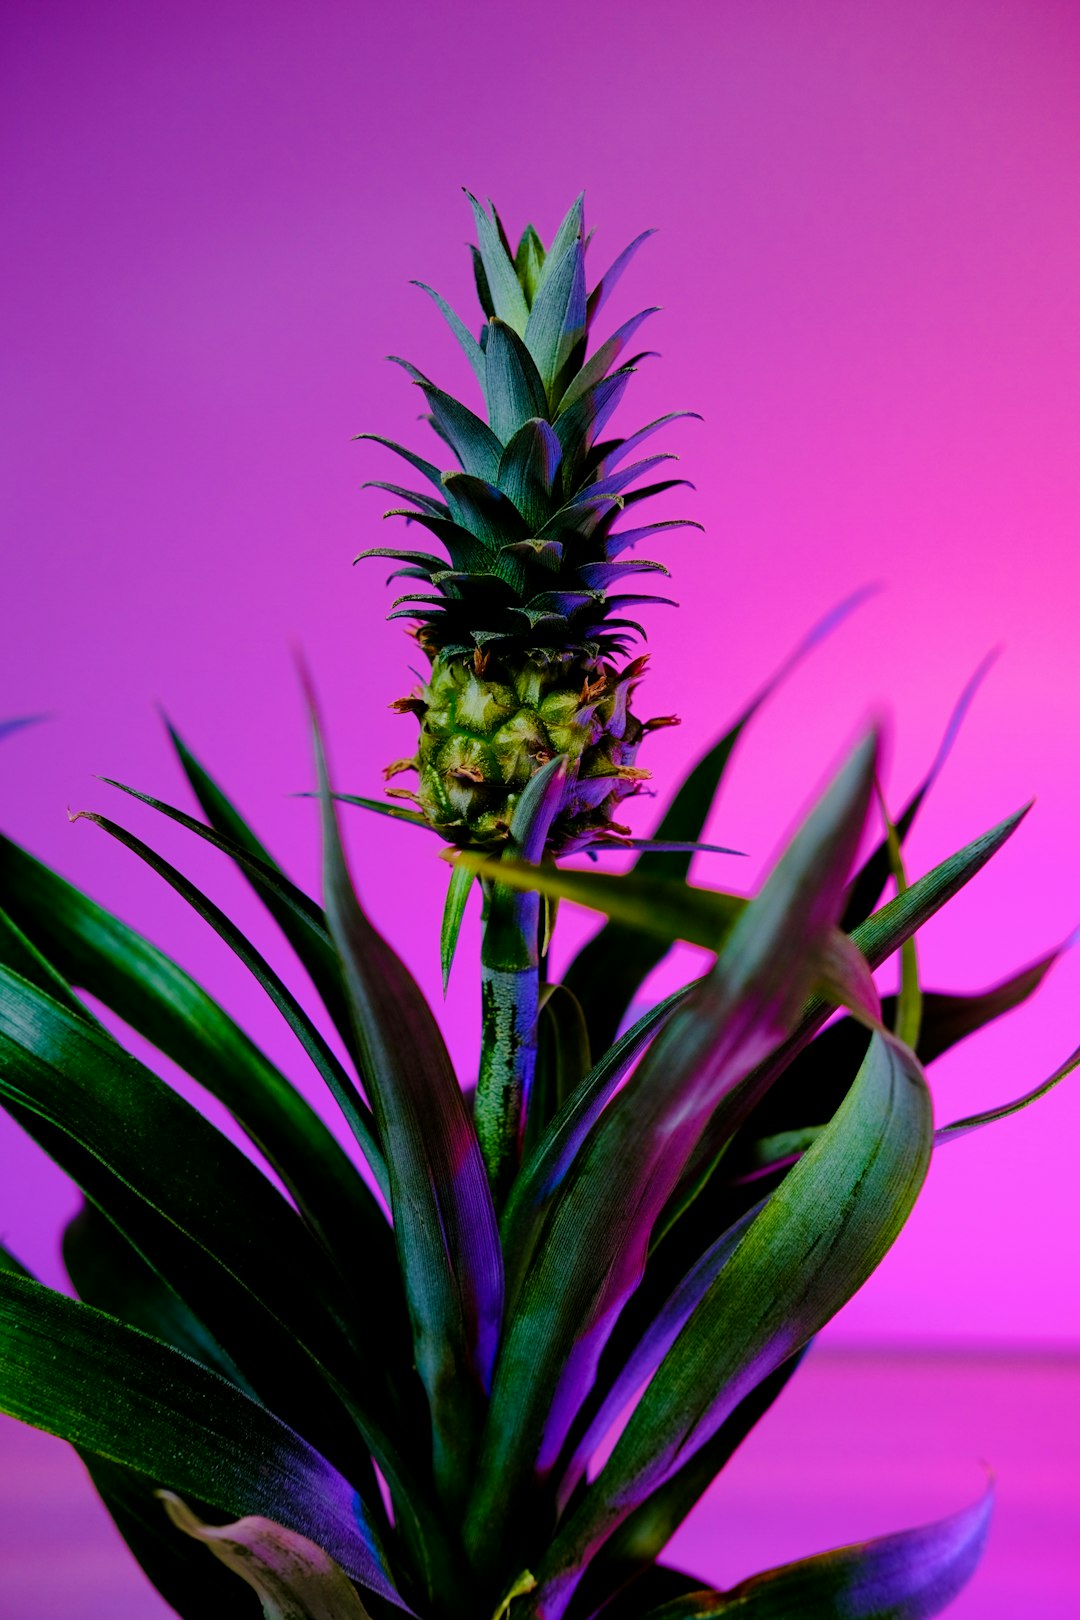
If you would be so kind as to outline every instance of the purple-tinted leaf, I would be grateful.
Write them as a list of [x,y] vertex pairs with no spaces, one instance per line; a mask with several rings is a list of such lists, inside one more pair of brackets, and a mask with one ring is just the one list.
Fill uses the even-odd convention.
[[613,263],[596,284],[588,296],[587,305],[587,316],[590,323],[606,302],[639,247],[655,232],[655,227],[643,231],[621,252]]
[[704,533],[704,526],[696,520],[665,520],[627,530],[609,532],[605,539],[605,547],[609,555],[613,557],[636,544],[642,539],[663,531],[684,527],[693,527]]
[[639,1504],[714,1435],[742,1398],[821,1328],[864,1282],[897,1236],[912,1207],[929,1163],[933,1129],[929,1094],[915,1057],[888,1036],[875,1035],[857,1080],[841,1108],[748,1227],[658,1367],[605,1464],[562,1525],[536,1571],[538,1586],[531,1608],[546,1620],[559,1620],[592,1555]]
[[573,1163],[574,1159],[610,1097],[659,1029],[691,993],[680,989],[649,1010],[608,1050],[558,1111],[535,1150],[530,1154],[515,1181],[501,1223],[506,1268],[507,1308],[511,1310],[523,1272],[533,1253],[543,1215]]
[[[685,879],[690,867],[690,857],[703,829],[732,754],[745,728],[780,683],[867,595],[865,589],[848,597],[816,624],[757,693],[719,741],[698,760],[676,790],[657,827],[655,837],[658,844],[679,844],[686,858],[672,859],[661,850],[645,853],[632,870],[642,878]],[[661,961],[669,947],[634,925],[627,927],[611,920],[584,946],[570,965],[564,978],[584,1009],[594,1049],[609,1046],[635,994],[649,972]]]
[[934,1523],[832,1551],[757,1575],[725,1593],[703,1591],[683,1597],[651,1611],[645,1620],[779,1620],[838,1620],[928,1620],[944,1611],[967,1583],[978,1565],[986,1540],[993,1501],[990,1488],[977,1504]]
[[579,461],[619,403],[632,374],[630,370],[623,368],[598,382],[557,418],[553,426],[563,450],[564,468],[575,469]]
[[50,717],[45,714],[25,716],[0,721],[0,741],[26,727],[40,723]]
[[558,1510],[562,1515],[591,1458],[608,1431],[635,1394],[647,1383],[727,1262],[749,1226],[764,1206],[760,1202],[733,1224],[704,1253],[654,1315],[608,1385],[564,1467],[559,1468]]
[[[950,753],[968,710],[986,674],[998,657],[995,649],[983,659],[966,685],[955,705],[931,767],[897,819],[896,830],[901,842],[905,839],[926,796],[935,782]],[[890,875],[889,841],[886,836],[866,861],[851,883],[841,926],[849,934],[869,916],[880,897]]]
[[[649,1495],[624,1521],[604,1545],[586,1570],[575,1604],[583,1612],[595,1612],[610,1593],[626,1588],[627,1607],[617,1599],[610,1612],[613,1620],[622,1611],[635,1619],[657,1605],[640,1600],[646,1592],[653,1564],[673,1534],[783,1390],[801,1362],[806,1351],[797,1352],[747,1394],[713,1436],[660,1487]],[[683,1587],[699,1587],[696,1579]]]
[[596,1122],[558,1189],[508,1323],[496,1372],[476,1485],[466,1523],[466,1542],[475,1558],[489,1558],[514,1531],[516,1517],[529,1501],[533,1481],[552,1469],[616,1316],[640,1279],[652,1228],[717,1104],[787,1035],[816,976],[817,947],[835,916],[865,816],[877,750],[874,737],[860,748],[809,819],[756,901],[745,907],[713,969],[671,1019],[637,1070]]
[[660,428],[673,421],[683,419],[704,420],[698,412],[685,410],[666,413],[625,439],[614,441],[609,445],[595,447],[598,451],[603,450],[593,472],[597,478],[606,478],[621,460],[647,438]]
[[[560,408],[565,409],[605,375],[625,348],[634,334],[648,317],[659,312],[659,306],[653,306],[639,312],[624,323],[600,346],[573,380],[562,396]],[[634,364],[645,356],[634,356]]]
[[952,1122],[935,1131],[935,1146],[957,1139],[1017,1112],[1043,1097],[1080,1065],[1080,1047],[1078,1047],[1048,1079],[1019,1098],[1010,1102]]
[[586,564],[579,567],[577,572],[587,586],[605,590],[614,582],[633,574],[647,572],[658,572],[670,578],[668,569],[662,563],[641,559],[634,559],[626,562],[610,561]]

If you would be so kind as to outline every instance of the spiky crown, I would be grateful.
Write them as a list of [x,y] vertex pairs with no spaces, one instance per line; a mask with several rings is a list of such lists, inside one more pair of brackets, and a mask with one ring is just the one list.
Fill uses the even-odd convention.
[[382,546],[360,553],[401,563],[393,576],[422,581],[425,588],[397,597],[389,617],[411,619],[428,654],[522,654],[540,663],[625,656],[633,639],[645,631],[624,612],[637,604],[671,599],[618,590],[634,574],[668,572],[661,563],[623,555],[659,530],[698,525],[682,519],[615,528],[624,510],[687,480],[671,479],[629,487],[673,456],[658,454],[627,463],[627,457],[656,429],[690,412],[671,412],[623,439],[599,440],[643,354],[618,362],[652,308],[634,314],[586,359],[592,324],[648,230],[638,235],[587,294],[582,196],[573,203],[547,253],[534,227],[527,225],[514,255],[498,215],[469,194],[480,244],[472,249],[477,290],[487,320],[477,340],[440,294],[419,281],[445,317],[477,377],[486,403],[487,423],[408,363],[394,356],[427,398],[429,423],[455,456],[460,468],[444,473],[423,457],[377,434],[357,435],[386,445],[420,472],[438,494],[419,493],[380,480],[372,483],[411,504],[387,513],[424,526],[444,545],[448,557]]

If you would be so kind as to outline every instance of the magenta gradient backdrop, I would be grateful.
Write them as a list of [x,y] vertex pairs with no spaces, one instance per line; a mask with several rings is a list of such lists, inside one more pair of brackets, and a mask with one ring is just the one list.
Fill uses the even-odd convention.
[[[400,351],[453,388],[470,384],[452,341],[409,277],[428,279],[472,317],[462,184],[494,197],[515,230],[531,217],[545,235],[584,185],[597,270],[643,226],[660,227],[621,287],[610,320],[659,302],[650,337],[665,353],[640,371],[621,419],[627,429],[676,406],[705,413],[665,435],[695,485],[667,508],[707,526],[663,545],[683,610],[654,612],[645,710],[684,717],[647,747],[659,783],[670,783],[819,615],[859,583],[886,585],[785,688],[753,727],[709,832],[751,859],[698,865],[698,879],[752,884],[869,715],[888,717],[888,789],[895,807],[930,760],[954,698],[989,647],[1005,644],[910,845],[916,874],[1036,794],[1036,811],[994,865],[926,933],[921,962],[932,987],[980,988],[1064,938],[1080,920],[1077,603],[1080,502],[1076,441],[1080,12],[1073,4],[947,0],[858,3],[490,4],[43,2],[6,13],[4,87],[7,534],[0,713],[50,712],[52,721],[3,743],[3,826],[168,947],[215,990],[292,1073],[303,1064],[228,954],[148,872],[65,806],[113,812],[182,862],[284,959],[238,880],[186,839],[93,779],[103,772],[175,800],[185,798],[154,710],[160,701],[302,882],[316,884],[315,846],[308,753],[290,646],[306,650],[325,703],[339,786],[377,793],[382,763],[409,750],[411,722],[386,711],[411,680],[378,565],[349,569],[356,550],[389,539],[363,478],[400,476],[389,455],[349,437],[368,428],[425,447],[416,394],[383,355]],[[1080,1321],[1075,1250],[1080,1089],[1068,1083],[1037,1109],[944,1153],[897,1249],[832,1331],[848,1341],[1076,1346]],[[1079,1039],[1080,961],[1068,956],[1035,1002],[935,1066],[940,1113],[949,1118],[1025,1090],[1051,1072]],[[363,895],[433,996],[444,869],[425,836],[356,814],[348,826]],[[3,1122],[4,1230],[16,1252],[56,1281],[55,1235],[72,1198],[57,1175]],[[445,1022],[464,1071],[476,1039],[470,922]],[[588,926],[566,916],[564,950]]]

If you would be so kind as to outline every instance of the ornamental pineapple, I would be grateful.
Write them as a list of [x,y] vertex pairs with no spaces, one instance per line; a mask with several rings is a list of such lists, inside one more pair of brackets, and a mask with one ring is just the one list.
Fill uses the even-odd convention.
[[[182,1620],[616,1620],[927,1620],[948,1605],[975,1568],[986,1532],[990,1497],[939,1522],[771,1570],[723,1593],[660,1561],[668,1540],[796,1370],[802,1350],[872,1273],[907,1219],[935,1147],[1029,1105],[1080,1064],[1080,1049],[1038,1088],[979,1114],[936,1125],[923,1065],[1033,992],[1057,951],[977,996],[921,991],[913,935],[1012,836],[1022,811],[908,884],[900,848],[941,759],[852,876],[877,779],[876,737],[856,749],[755,898],[680,882],[755,698],[671,797],[646,865],[621,876],[561,869],[543,856],[618,839],[617,806],[641,782],[631,696],[642,675],[617,581],[660,565],[619,559],[645,529],[614,527],[622,509],[668,484],[629,488],[663,457],[617,467],[641,438],[598,440],[633,366],[610,370],[641,316],[584,359],[588,328],[636,243],[585,297],[579,201],[546,256],[530,228],[512,262],[497,220],[478,206],[478,287],[490,322],[478,343],[435,295],[486,390],[487,425],[414,372],[463,470],[445,474],[406,450],[439,497],[404,493],[449,554],[390,552],[426,589],[397,603],[432,662],[428,682],[400,705],[420,717],[418,809],[391,811],[456,843],[443,955],[478,871],[485,900],[480,968],[484,1005],[478,1084],[459,1074],[419,985],[364,911],[346,860],[314,711],[323,850],[322,906],[297,889],[213,779],[173,733],[181,767],[207,819],[134,795],[234,861],[281,928],[320,1005],[312,1012],[212,900],[138,836],[100,814],[86,817],[166,880],[244,964],[284,1018],[351,1131],[366,1174],[306,1098],[194,978],[122,922],[0,835],[0,1103],[85,1194],[62,1248],[77,1300],[45,1287],[0,1243],[0,1411],[70,1440],[136,1559]],[[539,896],[593,905],[608,921],[554,984]],[[616,1037],[651,972],[677,938],[712,952],[711,966]],[[152,1068],[155,1052],[213,1095],[250,1139],[246,1155]],[[882,1004],[871,973],[899,951],[899,993]],[[140,1036],[140,1057],[125,1052],[112,1027]]]
[[470,196],[480,245],[473,250],[477,290],[486,321],[478,341],[439,295],[423,284],[450,324],[484,393],[486,422],[408,363],[397,359],[427,398],[430,424],[460,465],[445,472],[411,451],[380,438],[426,477],[437,495],[375,481],[411,506],[390,511],[430,530],[448,555],[379,547],[360,556],[393,558],[399,574],[424,586],[397,598],[390,617],[414,620],[416,640],[432,665],[428,681],[393,706],[420,719],[417,754],[389,765],[387,776],[416,769],[420,788],[390,792],[414,799],[427,823],[453,844],[496,850],[507,841],[515,807],[532,776],[557,755],[568,760],[566,786],[549,834],[550,851],[559,855],[627,832],[615,816],[650,773],[636,765],[638,747],[649,730],[677,723],[673,716],[640,721],[630,706],[646,660],[624,661],[641,628],[625,611],[638,605],[670,599],[622,589],[636,574],[666,574],[663,564],[628,555],[640,540],[691,521],[626,522],[625,510],[686,480],[639,482],[674,457],[659,453],[628,462],[627,458],[653,431],[686,412],[671,413],[624,439],[599,437],[643,355],[623,356],[651,308],[632,316],[588,356],[593,323],[637,247],[650,233],[642,232],[587,294],[582,199],[574,201],[547,253],[533,225],[527,226],[513,255],[500,219]]

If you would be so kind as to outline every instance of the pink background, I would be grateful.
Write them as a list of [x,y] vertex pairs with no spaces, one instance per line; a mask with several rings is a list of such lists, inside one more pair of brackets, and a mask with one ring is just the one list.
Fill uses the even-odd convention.
[[[954,698],[989,647],[1005,645],[909,846],[916,874],[1036,794],[1038,807],[1005,852],[925,934],[920,956],[929,985],[974,990],[1040,954],[1080,922],[1078,560],[1080,12],[1069,0],[761,0],[443,5],[221,0],[44,0],[5,12],[2,91],[6,528],[0,716],[49,710],[53,720],[2,745],[3,826],[179,956],[298,1078],[304,1064],[242,971],[160,883],[64,806],[102,808],[157,842],[251,928],[276,963],[287,961],[237,878],[184,837],[93,780],[101,772],[186,803],[154,711],[160,701],[302,882],[317,880],[313,811],[288,795],[311,780],[290,644],[300,642],[317,671],[341,787],[377,793],[382,763],[409,750],[411,722],[386,711],[410,683],[401,627],[386,627],[379,565],[350,571],[351,555],[388,537],[363,478],[401,476],[390,456],[349,436],[374,429],[433,453],[407,381],[382,356],[398,351],[468,397],[472,380],[412,276],[432,282],[472,319],[462,184],[494,198],[515,231],[531,216],[546,236],[584,185],[598,271],[643,226],[661,227],[618,292],[610,324],[648,303],[665,306],[648,333],[665,358],[642,369],[620,420],[627,430],[675,406],[705,413],[665,435],[697,487],[668,506],[708,528],[664,545],[683,611],[654,613],[646,710],[685,720],[650,743],[647,764],[669,785],[818,615],[860,583],[887,586],[788,685],[752,730],[710,832],[752,859],[698,865],[700,881],[753,883],[869,714],[889,719],[888,790],[896,807],[930,760]],[[1076,1242],[1080,1087],[1074,1081],[1033,1111],[942,1154],[911,1224],[875,1278],[829,1332],[834,1347],[947,1344],[966,1352],[1078,1349]],[[1080,1040],[1080,959],[1071,955],[1034,1002],[933,1068],[944,1119],[1028,1090]],[[436,997],[436,936],[445,871],[425,836],[357,814],[348,825],[364,897]],[[46,1279],[59,1282],[55,1235],[73,1200],[60,1177],[0,1119],[4,1237]],[[1035,1447],[1019,1471],[1063,1501],[1056,1396],[1033,1427],[1020,1404],[1002,1432]],[[463,1074],[476,1052],[472,920],[445,1015]],[[952,1506],[978,1489],[973,1473],[941,1500],[912,1492],[871,1531]],[[965,1611],[986,1618],[1002,1579],[985,1575]],[[968,1434],[952,1448],[950,1467],[982,1444]],[[588,925],[566,915],[564,953]]]

